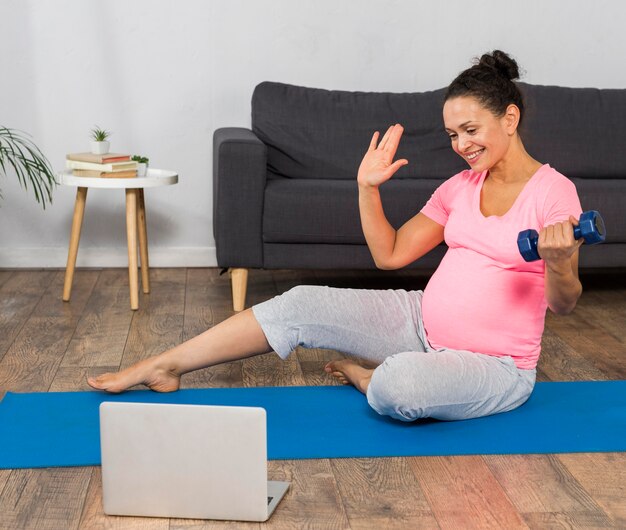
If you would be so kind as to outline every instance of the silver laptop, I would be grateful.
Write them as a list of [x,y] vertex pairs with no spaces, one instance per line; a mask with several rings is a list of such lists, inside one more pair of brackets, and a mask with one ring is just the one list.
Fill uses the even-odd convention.
[[268,519],[288,489],[289,482],[267,481],[266,414],[264,408],[244,407],[104,402],[100,407],[102,472],[104,513],[111,515],[118,515],[256,521],[264,521]]

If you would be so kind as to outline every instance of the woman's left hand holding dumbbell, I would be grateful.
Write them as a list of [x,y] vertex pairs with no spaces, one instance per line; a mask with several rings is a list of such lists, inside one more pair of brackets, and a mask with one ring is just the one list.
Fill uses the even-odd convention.
[[574,237],[574,227],[579,225],[578,220],[571,215],[569,220],[544,227],[540,232],[537,247],[539,254],[549,267],[556,268],[565,264],[569,265],[571,258],[585,241],[581,238],[577,241]]

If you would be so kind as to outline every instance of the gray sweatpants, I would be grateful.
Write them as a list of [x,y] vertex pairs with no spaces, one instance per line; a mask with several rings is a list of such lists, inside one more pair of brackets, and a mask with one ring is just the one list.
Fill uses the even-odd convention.
[[284,360],[296,347],[332,349],[376,363],[367,394],[368,404],[379,413],[405,421],[428,417],[444,420],[468,419],[512,410],[525,402],[533,390],[537,371],[518,369],[510,356],[498,357],[461,350],[433,349],[428,343],[423,325],[421,306],[423,291],[346,289],[317,286],[298,286],[281,295],[251,308],[273,350]]

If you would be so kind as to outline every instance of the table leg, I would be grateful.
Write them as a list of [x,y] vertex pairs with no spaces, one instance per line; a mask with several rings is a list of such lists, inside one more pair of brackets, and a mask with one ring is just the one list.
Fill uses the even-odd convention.
[[132,310],[138,310],[138,274],[137,251],[137,189],[126,189],[126,215],[129,268],[130,306]]
[[149,269],[148,246],[145,205],[144,196],[144,192],[143,188],[138,189],[137,202],[138,229],[139,241],[142,282],[143,292],[147,295],[150,291]]
[[88,188],[84,187],[78,187],[77,192],[71,230],[68,257],[65,275],[63,294],[63,301],[69,301],[71,292],[76,261],[86,200],[87,192]]

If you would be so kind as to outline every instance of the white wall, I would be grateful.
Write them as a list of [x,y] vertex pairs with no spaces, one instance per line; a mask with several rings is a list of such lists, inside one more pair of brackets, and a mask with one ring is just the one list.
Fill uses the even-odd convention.
[[[524,80],[531,83],[626,88],[624,4],[607,0],[530,0],[515,3],[500,0],[392,1],[199,0],[56,0],[0,0],[0,124],[29,132],[56,168],[63,168],[65,153],[88,149],[88,131],[96,124],[113,131],[112,150],[149,155],[153,167],[177,169],[181,180],[176,186],[145,191],[152,266],[216,265],[212,225],[211,171],[213,130],[225,126],[250,126],[250,97],[256,83],[267,80],[331,89],[402,92],[442,88],[477,55],[497,47],[511,53],[527,72]],[[0,267],[61,267],[65,266],[75,188],[57,188],[53,205],[44,212],[31,195],[23,192],[13,174],[0,179]],[[89,192],[78,261],[78,266],[123,266],[127,263],[123,191],[93,190]]]

